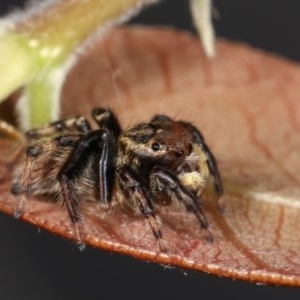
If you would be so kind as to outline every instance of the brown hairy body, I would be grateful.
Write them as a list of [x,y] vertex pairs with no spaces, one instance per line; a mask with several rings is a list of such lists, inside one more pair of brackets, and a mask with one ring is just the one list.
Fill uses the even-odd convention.
[[144,215],[147,220],[158,243],[161,251],[166,251],[155,206],[160,205],[167,205],[171,203],[176,203],[186,208],[187,213],[193,213],[201,228],[204,232],[207,240],[212,241],[212,236],[208,228],[208,223],[201,207],[200,197],[210,175],[214,178],[215,189],[219,199],[218,204],[222,207],[223,188],[215,159],[198,129],[190,123],[183,121],[175,121],[165,115],[156,115],[148,122],[140,123],[125,131],[122,130],[116,117],[109,109],[97,108],[93,110],[92,115],[100,129],[92,130],[89,122],[84,117],[71,117],[51,123],[44,127],[31,130],[26,134],[28,143],[24,151],[23,164],[17,169],[13,185],[12,192],[20,197],[19,206],[15,213],[16,217],[20,216],[25,208],[26,199],[27,195],[40,196],[54,195],[58,202],[65,203],[71,219],[74,223],[77,230],[79,242],[82,242],[78,225],[80,218],[78,211],[79,204],[83,201],[96,201],[104,206],[121,205],[128,207],[136,213]]

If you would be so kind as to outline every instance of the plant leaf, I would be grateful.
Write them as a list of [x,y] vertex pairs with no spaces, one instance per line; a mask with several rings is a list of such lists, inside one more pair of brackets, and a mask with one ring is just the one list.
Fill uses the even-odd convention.
[[[72,71],[63,89],[63,111],[65,115],[78,113],[88,116],[93,106],[108,106],[115,110],[125,128],[138,121],[147,120],[155,113],[162,113],[192,122],[199,127],[218,160],[226,191],[226,211],[222,214],[217,210],[215,196],[208,190],[202,202],[216,240],[211,244],[206,242],[194,219],[184,211],[169,207],[161,208],[159,213],[162,219],[162,228],[168,251],[160,254],[154,238],[144,219],[117,208],[111,211],[103,211],[93,202],[81,204],[86,243],[106,250],[128,254],[145,260],[192,269],[249,281],[294,286],[300,286],[300,193],[298,173],[300,168],[299,109],[300,69],[298,65],[281,58],[252,49],[244,45],[220,41],[217,45],[217,57],[211,61],[205,57],[196,39],[187,34],[167,29],[125,28],[116,30],[80,57],[79,61]],[[34,199],[29,199],[22,219],[67,238],[75,239],[74,230],[64,207]],[[18,200],[9,193],[9,178],[11,164],[6,164],[18,144],[1,139],[0,165],[4,175],[1,186],[0,209],[12,215]]]

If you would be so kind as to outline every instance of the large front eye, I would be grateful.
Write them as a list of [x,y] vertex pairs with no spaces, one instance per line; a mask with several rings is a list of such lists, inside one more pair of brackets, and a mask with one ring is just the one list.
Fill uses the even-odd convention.
[[156,142],[155,141],[152,145],[152,149],[155,151],[158,151],[160,148],[160,144]]

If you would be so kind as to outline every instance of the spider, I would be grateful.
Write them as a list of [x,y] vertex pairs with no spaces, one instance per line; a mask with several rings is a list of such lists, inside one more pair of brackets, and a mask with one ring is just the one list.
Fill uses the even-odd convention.
[[78,205],[82,200],[90,197],[94,198],[101,204],[109,206],[113,203],[126,205],[134,211],[143,215],[147,220],[161,251],[166,251],[155,206],[160,205],[167,205],[173,202],[181,203],[185,207],[187,212],[193,214],[205,234],[207,240],[212,242],[212,235],[209,230],[206,217],[201,207],[200,197],[209,176],[213,175],[215,191],[218,197],[219,208],[223,206],[222,196],[223,190],[220,176],[214,156],[204,141],[203,137],[196,127],[186,121],[176,121],[164,115],[156,115],[148,122],[140,123],[123,132],[114,113],[110,109],[96,108],[92,110],[92,116],[100,129],[93,130],[88,120],[81,116],[75,117],[69,117],[49,124],[43,127],[31,130],[26,133],[28,144],[25,152],[23,165],[17,172],[12,188],[12,193],[19,196],[19,204],[14,216],[19,217],[23,213],[27,195],[45,195],[54,194],[65,203],[71,220],[76,225],[80,219],[78,211]]

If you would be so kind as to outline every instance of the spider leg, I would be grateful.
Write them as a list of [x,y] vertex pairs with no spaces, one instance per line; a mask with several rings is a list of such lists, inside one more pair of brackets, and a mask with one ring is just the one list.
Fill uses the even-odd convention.
[[212,153],[206,144],[203,144],[203,150],[204,150],[207,157],[207,162],[210,172],[212,175],[214,179],[214,184],[216,193],[218,197],[218,206],[221,211],[223,211],[225,209],[225,205],[223,197],[224,192],[222,182],[219,171],[218,170],[217,164],[213,154]]
[[223,197],[224,192],[221,177],[218,168],[216,160],[213,154],[209,148],[206,144],[200,132],[194,127],[193,128],[193,135],[196,143],[201,146],[207,158],[207,164],[211,174],[213,177],[215,190],[218,197],[218,206],[221,211],[223,211],[225,206],[224,202]]
[[46,141],[42,141],[28,147],[27,147],[25,155],[25,159],[22,170],[23,170],[22,175],[19,182],[13,184],[11,191],[14,194],[19,196],[19,203],[17,208],[14,213],[15,218],[19,218],[23,214],[25,207],[26,199],[29,193],[28,190],[30,183],[30,179],[32,168],[36,159],[43,153],[55,149],[59,146],[64,147],[68,146],[72,146],[76,143],[78,139],[78,135],[72,135],[68,136],[60,136],[54,139]]
[[167,190],[171,193],[182,203],[183,203],[187,210],[193,212],[201,228],[205,233],[207,241],[212,242],[214,238],[208,229],[208,223],[205,215],[202,209],[198,204],[199,200],[194,194],[189,191],[182,185],[177,177],[173,174],[167,170],[157,166],[151,171],[151,177],[154,176],[154,179],[158,180],[159,184],[163,186]]
[[93,131],[84,136],[80,139],[57,175],[70,218],[75,227],[80,249],[83,249],[85,245],[81,236],[79,226],[80,217],[76,208],[77,203],[75,185],[75,180],[79,178],[82,170],[86,167],[91,156],[100,154],[99,166],[93,171],[99,172],[100,201],[107,204],[111,201],[111,197],[113,185],[114,163],[112,154],[114,151],[114,142],[108,132],[104,130],[96,130],[98,131]]
[[17,128],[5,121],[0,119],[0,134],[13,139],[18,140],[23,140],[24,138],[24,137],[21,131],[20,132]]
[[121,128],[117,118],[116,117],[111,110],[102,108],[94,108],[92,111],[92,116],[98,125],[101,129],[106,129],[112,133],[115,138],[118,138],[121,132]]
[[23,167],[23,172],[21,177],[20,184],[18,183],[14,183],[11,190],[13,194],[18,195],[19,195],[19,202],[17,207],[15,211],[14,212],[14,217],[17,218],[21,217],[25,209],[26,197],[27,199],[28,193],[28,187],[29,185],[31,172],[33,163],[35,159],[39,154],[39,149],[38,145],[35,152],[33,148],[28,148],[26,152],[26,155]]
[[159,221],[156,215],[151,201],[145,188],[134,173],[130,169],[125,167],[122,167],[118,169],[117,168],[118,180],[122,190],[129,192],[129,197],[136,203],[137,203],[140,210],[147,220],[150,226],[154,236],[158,243],[159,247],[162,252],[166,252],[167,251],[164,243],[161,230],[160,231]]
[[61,120],[55,121],[45,125],[45,126],[36,129],[32,129],[26,132],[25,134],[28,139],[36,139],[42,137],[48,137],[56,134],[60,134],[73,132],[82,133],[87,133],[91,131],[91,126],[90,124],[84,117],[80,116],[71,116],[73,117],[68,117]]
[[99,199],[102,203],[107,204],[111,201],[114,173],[114,158],[111,154],[115,152],[115,144],[110,134],[104,130],[97,130],[89,133],[80,139],[59,172],[57,177],[60,183],[63,194],[70,217],[73,223],[75,223],[80,219],[76,209],[76,200],[74,184],[76,179],[80,177],[81,172],[87,165],[91,156],[100,154],[99,161],[99,165],[96,165],[96,170],[91,170],[99,173],[99,187],[100,191]]

